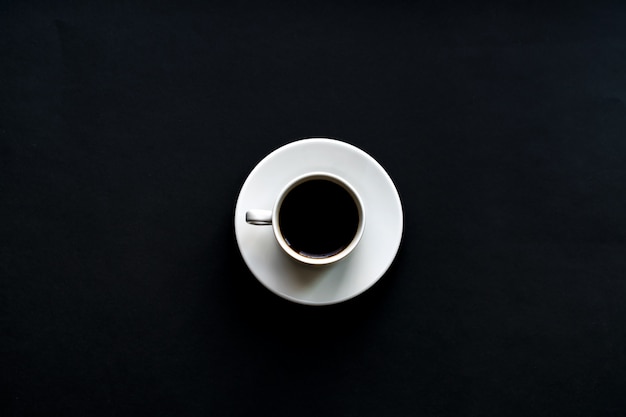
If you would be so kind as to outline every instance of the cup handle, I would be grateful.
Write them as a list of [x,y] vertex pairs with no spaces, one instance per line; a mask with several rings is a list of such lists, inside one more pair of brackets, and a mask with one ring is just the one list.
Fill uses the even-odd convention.
[[272,212],[269,210],[250,210],[246,212],[246,222],[253,225],[272,225]]

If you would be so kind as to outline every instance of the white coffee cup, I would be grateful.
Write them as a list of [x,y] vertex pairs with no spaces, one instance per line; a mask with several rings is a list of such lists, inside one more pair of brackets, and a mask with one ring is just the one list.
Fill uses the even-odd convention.
[[294,179],[287,184],[278,195],[272,209],[251,209],[246,212],[246,222],[252,225],[271,225],[277,242],[286,254],[297,261],[311,265],[328,265],[344,259],[356,248],[363,234],[365,224],[363,203],[355,189],[344,179],[336,175],[325,172],[310,172]]

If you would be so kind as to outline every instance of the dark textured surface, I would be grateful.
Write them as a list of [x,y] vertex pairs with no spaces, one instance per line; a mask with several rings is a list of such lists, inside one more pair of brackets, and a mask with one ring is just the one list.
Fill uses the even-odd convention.
[[[620,3],[555,5],[508,3],[310,3],[296,7],[274,1],[254,8],[241,4],[84,5],[69,1],[63,6],[3,2],[0,10],[0,239],[2,416],[255,416],[367,416],[623,416],[626,410],[626,10]],[[363,148],[385,166],[399,188],[406,215],[404,242],[392,269],[372,290],[345,304],[319,309],[282,301],[258,284],[241,260],[234,241],[231,219],[238,190],[257,160],[284,143],[310,135],[336,137]]]

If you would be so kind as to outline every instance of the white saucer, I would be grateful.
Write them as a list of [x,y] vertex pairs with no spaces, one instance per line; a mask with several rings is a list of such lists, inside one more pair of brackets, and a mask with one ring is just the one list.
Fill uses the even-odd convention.
[[[399,195],[391,179],[382,166],[366,153],[358,148],[340,141],[322,138],[298,140],[269,153],[252,171],[241,188],[235,211],[235,230],[237,242],[243,258],[250,270],[263,285],[281,297],[297,303],[312,305],[324,305],[338,303],[354,297],[368,289],[381,278],[390,266],[398,251],[403,231],[403,213]],[[275,199],[284,186],[294,178],[311,171],[325,171],[342,177],[352,184],[362,199],[366,216],[364,233],[359,244],[348,257],[330,266],[314,267],[298,263],[282,251],[274,236],[271,226],[248,225],[245,220],[245,212],[252,209],[271,209]]]

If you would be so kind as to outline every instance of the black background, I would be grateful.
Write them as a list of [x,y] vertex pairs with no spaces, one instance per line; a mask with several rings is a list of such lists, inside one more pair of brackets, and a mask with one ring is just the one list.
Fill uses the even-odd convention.
[[[37,5],[6,1],[0,8],[0,249],[3,416],[125,416],[129,415],[236,416],[383,416],[623,416],[626,409],[626,7],[618,3],[382,2],[264,2],[260,4],[196,2]],[[242,261],[234,239],[232,216],[239,188],[254,165],[270,151],[293,140],[315,136],[335,137],[361,147],[386,167],[401,193],[405,212],[404,242],[392,268],[373,289],[347,303],[322,308],[296,305],[276,297],[255,280]]]

